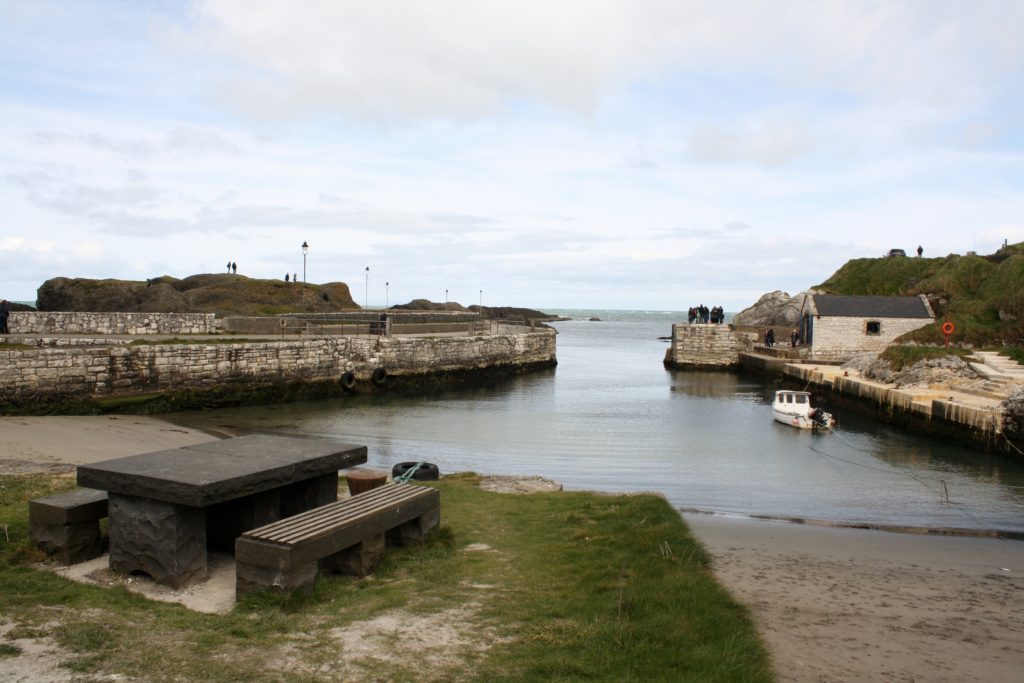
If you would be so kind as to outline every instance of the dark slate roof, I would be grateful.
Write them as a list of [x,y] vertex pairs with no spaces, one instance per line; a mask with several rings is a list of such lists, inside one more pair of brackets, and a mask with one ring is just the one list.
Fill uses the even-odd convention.
[[875,318],[915,318],[930,319],[929,311],[920,298],[916,296],[847,296],[814,294],[813,299],[815,308],[819,316]]

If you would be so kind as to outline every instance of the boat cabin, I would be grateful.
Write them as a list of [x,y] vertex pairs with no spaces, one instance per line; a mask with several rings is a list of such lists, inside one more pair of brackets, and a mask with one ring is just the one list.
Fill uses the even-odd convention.
[[789,413],[807,414],[810,410],[810,396],[809,392],[781,390],[776,392],[775,397],[775,407]]

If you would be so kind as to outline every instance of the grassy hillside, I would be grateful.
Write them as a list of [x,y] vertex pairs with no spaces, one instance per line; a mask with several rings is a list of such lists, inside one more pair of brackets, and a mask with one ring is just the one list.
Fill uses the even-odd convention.
[[1024,242],[1002,248],[994,254],[985,256],[952,254],[943,258],[920,258],[908,257],[861,259],[851,260],[825,282],[816,286],[815,290],[844,295],[926,295],[936,313],[938,323],[906,336],[904,340],[940,343],[945,339],[938,327],[948,319],[957,327],[953,340],[984,346],[1024,345]]

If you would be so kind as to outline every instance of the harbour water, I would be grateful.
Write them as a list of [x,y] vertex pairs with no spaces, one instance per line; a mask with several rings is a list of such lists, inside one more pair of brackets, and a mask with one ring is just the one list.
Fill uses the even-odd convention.
[[175,415],[171,418],[190,426],[323,435],[369,445],[369,466],[389,469],[396,462],[422,460],[436,463],[442,472],[471,471],[486,474],[538,475],[559,481],[568,489],[661,492],[677,507],[746,515],[794,517],[852,523],[1024,531],[1024,461],[973,451],[896,429],[862,416],[838,414],[839,428],[832,434],[809,434],[772,421],[770,405],[775,385],[765,377],[727,372],[666,371],[662,364],[672,323],[685,320],[685,313],[630,311],[550,311],[574,318],[552,324],[558,331],[558,367],[488,386],[415,396],[381,395]]

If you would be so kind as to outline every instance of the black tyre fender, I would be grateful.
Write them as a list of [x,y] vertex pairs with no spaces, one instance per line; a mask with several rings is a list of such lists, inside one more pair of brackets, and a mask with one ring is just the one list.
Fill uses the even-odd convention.
[[339,380],[342,387],[347,390],[351,390],[355,385],[356,379],[354,373],[350,371],[347,371],[342,374]]
[[371,380],[375,385],[380,386],[384,385],[387,379],[387,372],[383,367],[379,367],[374,369],[371,376]]
[[[439,470],[436,464],[425,462],[417,469],[412,478],[421,481],[434,481],[439,479]],[[419,463],[416,461],[396,463],[392,468],[392,478],[398,478],[414,468]]]

